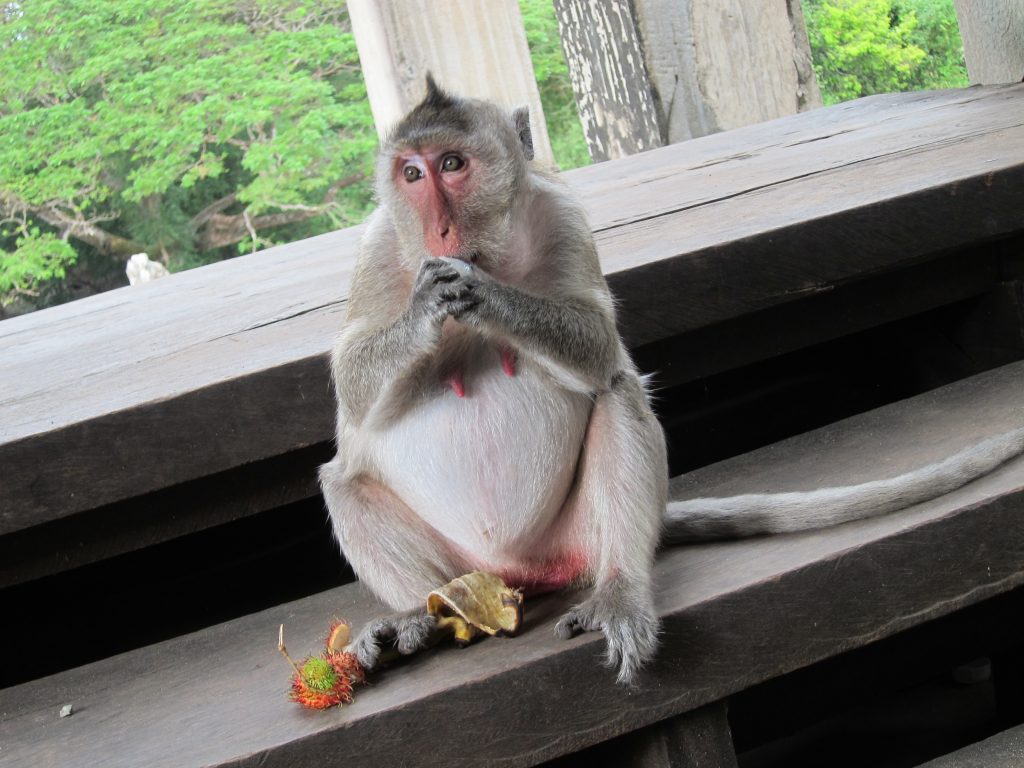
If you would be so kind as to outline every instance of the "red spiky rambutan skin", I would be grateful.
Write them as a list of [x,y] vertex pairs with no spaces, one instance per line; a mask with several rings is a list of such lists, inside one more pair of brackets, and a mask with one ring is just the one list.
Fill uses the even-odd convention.
[[354,654],[349,652],[338,652],[329,650],[326,653],[327,658],[338,675],[348,678],[352,684],[366,684],[366,673]]
[[366,683],[365,672],[354,655],[350,653],[329,650],[325,650],[322,654],[306,658],[292,677],[292,687],[288,698],[308,708],[320,710],[352,702],[353,698],[352,692],[354,684]]

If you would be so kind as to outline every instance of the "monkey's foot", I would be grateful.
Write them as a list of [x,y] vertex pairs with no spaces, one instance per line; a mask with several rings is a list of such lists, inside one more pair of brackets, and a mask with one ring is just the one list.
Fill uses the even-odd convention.
[[570,609],[556,624],[555,635],[562,639],[568,639],[582,631],[602,631],[607,641],[606,665],[618,669],[617,681],[622,684],[631,684],[640,668],[653,657],[657,649],[660,623],[652,608],[643,606],[648,600],[629,596],[628,591],[615,586],[610,585],[595,592],[591,597]]
[[436,617],[429,615],[423,608],[376,619],[363,627],[350,649],[365,670],[370,671],[378,665],[382,651],[394,647],[401,655],[409,655],[429,646],[432,634],[436,624]]

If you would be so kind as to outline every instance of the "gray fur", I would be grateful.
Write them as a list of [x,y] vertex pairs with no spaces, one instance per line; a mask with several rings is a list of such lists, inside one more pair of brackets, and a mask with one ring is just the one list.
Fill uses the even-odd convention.
[[529,161],[534,159],[535,153],[528,107],[524,106],[516,109],[513,113],[513,122],[518,135],[525,159]]
[[426,613],[424,607],[375,619],[361,629],[351,649],[364,669],[371,670],[377,666],[381,652],[389,647],[394,647],[401,655],[410,655],[430,645],[431,634],[436,626],[436,618]]
[[728,538],[814,529],[900,510],[950,492],[990,472],[1009,459],[1024,452],[1024,427],[983,441],[946,459],[895,477],[848,486],[825,488],[812,491],[765,494],[748,494],[722,498],[704,498],[669,502],[666,512],[666,528],[668,539],[677,541]]
[[[620,681],[631,682],[656,649],[658,622],[653,606],[651,571],[668,489],[664,437],[616,329],[612,302],[583,209],[561,183],[532,166],[527,112],[507,114],[494,105],[449,95],[431,81],[426,98],[400,124],[384,144],[377,167],[378,208],[366,226],[344,325],[331,359],[338,402],[337,457],[320,469],[321,484],[338,541],[362,582],[402,616],[377,620],[360,634],[356,651],[369,670],[377,663],[380,647],[397,639],[402,649],[418,648],[425,632],[417,617],[430,591],[471,570],[539,568],[559,575],[582,559],[582,572],[568,579],[595,589],[558,624],[559,636],[600,629],[608,640],[607,662],[617,667]],[[420,215],[395,177],[396,157],[423,147],[456,152],[470,160],[473,190],[449,211],[461,239],[456,261],[428,256]],[[455,398],[445,381],[465,373],[465,399]],[[503,373],[498,351],[513,350],[518,370]]]

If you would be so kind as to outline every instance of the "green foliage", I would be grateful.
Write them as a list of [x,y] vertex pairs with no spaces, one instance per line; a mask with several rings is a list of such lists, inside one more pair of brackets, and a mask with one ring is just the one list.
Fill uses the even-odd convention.
[[[77,254],[68,242],[59,238],[51,232],[42,232],[36,227],[28,227],[13,238],[15,253],[9,253],[5,250],[0,250],[0,295],[25,295],[30,293],[34,285],[40,281],[59,279],[64,277],[68,266],[74,263]],[[4,240],[12,237],[8,232],[4,232]]]
[[590,164],[591,160],[578,114],[567,65],[561,45],[556,17],[552,0],[520,0],[520,7],[529,48],[554,156],[559,167],[565,170]]
[[1,239],[3,266],[0,299],[34,291],[75,261],[116,260],[121,269],[129,253],[144,250],[176,267],[219,259],[234,252],[253,226],[260,246],[267,241],[264,229],[273,225],[275,237],[291,239],[359,220],[370,207],[369,185],[357,183],[370,172],[376,139],[346,13],[337,0],[117,0],[17,0],[0,9],[0,216],[11,232]]
[[952,0],[897,0],[892,4],[897,14],[912,12],[916,15],[917,23],[911,35],[911,42],[925,50],[927,55],[918,67],[909,86],[914,89],[933,89],[966,87],[969,83],[957,17]]
[[816,74],[826,105],[870,94],[929,88],[958,87],[967,84],[962,47],[952,0],[804,0],[804,8]]

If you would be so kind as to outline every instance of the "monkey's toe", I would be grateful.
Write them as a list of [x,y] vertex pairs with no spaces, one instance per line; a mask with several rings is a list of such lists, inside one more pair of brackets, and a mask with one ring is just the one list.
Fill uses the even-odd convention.
[[365,670],[369,671],[377,667],[381,660],[381,654],[390,648],[394,648],[399,654],[408,655],[416,652],[427,646],[432,632],[436,625],[436,619],[421,608],[413,611],[379,618],[372,621],[363,628],[352,645],[352,651]]
[[397,628],[397,637],[396,646],[399,653],[407,655],[417,652],[428,645],[431,634],[436,626],[436,617],[424,612],[405,616]]
[[563,615],[555,626],[555,635],[561,639],[568,639],[584,631],[600,631],[604,634],[607,645],[605,660],[607,666],[618,669],[617,681],[622,684],[632,684],[639,669],[653,658],[657,649],[660,623],[653,611],[639,606],[633,601],[625,601],[614,589],[601,594],[595,594]]

